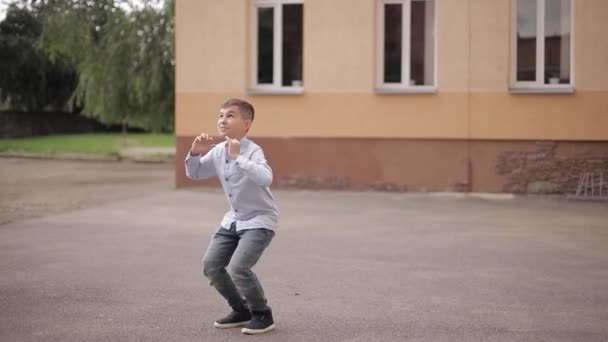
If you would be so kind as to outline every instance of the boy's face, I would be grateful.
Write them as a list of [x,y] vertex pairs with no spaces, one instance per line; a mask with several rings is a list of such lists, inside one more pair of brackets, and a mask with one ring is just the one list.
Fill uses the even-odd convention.
[[235,139],[240,139],[244,137],[251,126],[252,120],[244,117],[243,116],[240,110],[237,106],[231,106],[220,109],[217,126],[219,134],[223,137],[227,137]]

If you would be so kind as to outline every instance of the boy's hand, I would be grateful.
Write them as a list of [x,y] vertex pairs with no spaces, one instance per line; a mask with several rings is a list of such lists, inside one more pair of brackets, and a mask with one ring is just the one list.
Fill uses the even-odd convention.
[[226,140],[228,144],[229,148],[230,157],[234,160],[237,159],[240,154],[240,144],[239,140],[235,139],[232,139],[227,136],[226,135]]
[[191,147],[191,153],[194,155],[198,155],[204,153],[205,153],[213,147],[216,145],[213,142],[213,138],[207,135],[206,133],[202,133],[194,139],[194,140]]

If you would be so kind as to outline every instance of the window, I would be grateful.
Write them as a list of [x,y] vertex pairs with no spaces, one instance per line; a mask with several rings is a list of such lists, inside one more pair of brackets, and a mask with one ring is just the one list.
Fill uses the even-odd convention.
[[435,81],[435,0],[381,0],[379,12],[379,58],[378,83],[380,88],[410,88],[417,89],[434,87]]
[[570,87],[572,78],[571,31],[571,0],[516,0],[514,46],[514,72],[512,76],[516,87],[536,87],[551,88]]
[[303,56],[303,5],[301,1],[291,0],[254,0],[253,23],[254,27],[253,34],[253,68],[252,83],[256,89],[301,89],[303,82],[302,78]]

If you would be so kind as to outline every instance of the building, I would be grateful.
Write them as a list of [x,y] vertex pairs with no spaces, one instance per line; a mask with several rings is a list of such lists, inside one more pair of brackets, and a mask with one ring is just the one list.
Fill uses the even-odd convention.
[[251,136],[263,146],[274,171],[274,186],[424,191],[525,192],[573,192],[581,171],[603,173],[608,180],[608,0],[178,0],[176,5],[176,127],[177,141],[176,182],[179,187],[195,184],[186,179],[182,161],[194,136],[202,132],[214,132],[219,105],[229,97],[241,97],[253,103],[257,113]]

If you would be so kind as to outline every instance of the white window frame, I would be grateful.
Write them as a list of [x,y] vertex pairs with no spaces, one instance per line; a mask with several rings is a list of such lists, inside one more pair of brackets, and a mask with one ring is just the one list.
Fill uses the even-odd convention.
[[[251,45],[250,52],[251,78],[250,83],[252,87],[247,90],[251,94],[263,94],[267,93],[284,94],[298,94],[303,92],[303,86],[283,86],[282,83],[282,49],[282,15],[283,5],[288,4],[303,4],[303,0],[253,0],[251,3],[251,19],[250,36]],[[262,84],[258,83],[258,53],[257,49],[258,45],[258,8],[274,8],[273,27],[274,31],[273,36],[273,84]]]
[[574,11],[574,0],[570,0],[570,84],[544,84],[545,62],[545,6],[546,0],[529,0],[536,1],[537,9],[537,23],[536,31],[537,35],[536,44],[536,81],[517,81],[517,34],[518,30],[517,15],[517,6],[518,0],[512,0],[511,5],[512,18],[511,41],[511,92],[516,93],[529,93],[541,92],[570,93],[574,91],[575,78],[574,65],[574,36],[574,22],[575,18]]
[[[433,19],[433,50],[434,54],[433,59],[433,85],[410,85],[410,65],[411,53],[410,49],[411,39],[411,5],[412,1],[425,1],[423,0],[379,0],[377,12],[377,50],[376,93],[432,93],[436,91],[437,79],[437,58],[438,54],[437,33],[438,18],[437,17],[439,0],[435,0]],[[402,47],[401,70],[401,83],[384,83],[384,44],[385,36],[384,27],[385,21],[384,10],[387,4],[402,4]]]

